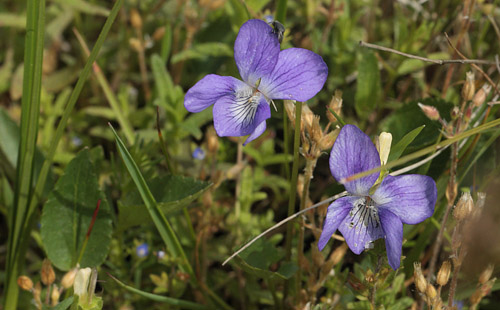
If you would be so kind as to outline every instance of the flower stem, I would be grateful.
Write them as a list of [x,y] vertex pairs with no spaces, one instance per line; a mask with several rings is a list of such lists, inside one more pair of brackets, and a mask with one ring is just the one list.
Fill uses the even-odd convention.
[[[312,177],[315,166],[316,166],[317,158],[306,158],[306,166],[304,176],[304,182],[300,204],[300,211],[305,210],[307,201],[309,195],[309,191],[310,181]],[[303,219],[300,220],[299,237],[297,248],[297,259],[299,266],[304,254],[304,221]],[[296,278],[296,287],[298,292],[301,292],[302,269],[299,267]],[[297,298],[301,295],[300,294],[296,294]]]
[[275,20],[276,20],[284,24],[286,16],[287,4],[287,0],[278,0],[276,12],[275,16]]
[[[295,207],[295,203],[297,191],[297,183],[299,164],[299,156],[300,134],[301,115],[302,107],[302,102],[296,102],[295,116],[295,120],[294,145],[294,149],[293,153],[294,157],[293,161],[292,174],[290,186],[290,191],[288,212],[288,216],[293,215]],[[285,243],[286,251],[286,255],[285,260],[290,262],[291,256],[291,252],[293,232],[293,222],[291,221],[287,223],[286,244]],[[286,298],[286,293],[287,295],[289,281],[285,282],[284,298]]]

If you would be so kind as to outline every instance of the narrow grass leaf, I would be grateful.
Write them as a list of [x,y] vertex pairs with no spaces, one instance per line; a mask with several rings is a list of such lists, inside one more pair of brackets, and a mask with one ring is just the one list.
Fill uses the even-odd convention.
[[403,153],[407,147],[419,134],[425,126],[426,125],[422,125],[422,126],[416,128],[407,134],[396,143],[391,149],[388,160],[389,162],[398,159]]

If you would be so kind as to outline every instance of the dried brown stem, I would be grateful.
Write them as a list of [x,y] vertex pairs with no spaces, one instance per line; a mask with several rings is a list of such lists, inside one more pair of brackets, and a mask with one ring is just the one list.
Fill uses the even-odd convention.
[[479,64],[494,65],[495,63],[494,61],[490,61],[477,59],[452,59],[448,60],[444,59],[432,59],[402,52],[394,49],[381,46],[375,44],[369,43],[363,41],[359,41],[360,46],[392,53],[406,57],[436,64],[440,65],[449,64],[453,64],[457,63],[462,64]]

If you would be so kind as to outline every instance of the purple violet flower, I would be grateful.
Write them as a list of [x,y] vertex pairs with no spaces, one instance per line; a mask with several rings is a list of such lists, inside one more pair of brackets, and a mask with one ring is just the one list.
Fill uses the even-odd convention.
[[147,256],[149,253],[149,247],[147,243],[142,243],[136,247],[136,254],[139,258],[143,258]]
[[[317,246],[322,250],[337,229],[342,233],[350,249],[358,255],[374,241],[383,237],[385,241],[389,264],[395,271],[400,265],[400,259],[402,251],[403,231],[403,224],[417,224],[432,216],[437,197],[437,190],[434,180],[428,176],[418,175],[386,176],[372,195],[370,190],[379,177],[380,171],[361,178],[345,183],[345,188],[350,195],[336,200],[328,208],[323,230]],[[332,149],[329,162],[331,172],[335,179],[339,181],[352,175],[380,166],[379,153],[369,137],[354,125],[345,125],[340,132]]]
[[234,50],[235,61],[243,81],[232,77],[210,74],[206,76],[189,89],[185,95],[184,106],[190,112],[200,112],[213,104],[214,127],[219,136],[242,136],[251,135],[246,139],[245,145],[260,136],[266,130],[266,121],[271,115],[270,104],[273,99],[285,99],[301,101],[305,101],[316,95],[322,88],[327,78],[328,68],[320,56],[309,50],[298,48],[291,48],[280,51],[280,44],[277,35],[271,26],[262,20],[252,19],[243,24],[235,41]]

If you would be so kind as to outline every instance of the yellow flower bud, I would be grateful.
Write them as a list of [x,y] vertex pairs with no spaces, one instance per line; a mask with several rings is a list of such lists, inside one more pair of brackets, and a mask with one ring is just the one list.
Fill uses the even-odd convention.
[[437,296],[437,292],[434,286],[430,284],[428,284],[426,290],[426,296],[431,300],[435,300],[433,299]]
[[63,277],[61,281],[61,286],[65,289],[67,289],[74,285],[73,284],[78,270],[79,269],[75,267],[67,272]]
[[54,306],[58,304],[59,299],[60,295],[60,290],[59,292],[58,288],[56,284],[54,284],[52,289],[51,296],[51,302],[52,306]]

